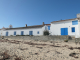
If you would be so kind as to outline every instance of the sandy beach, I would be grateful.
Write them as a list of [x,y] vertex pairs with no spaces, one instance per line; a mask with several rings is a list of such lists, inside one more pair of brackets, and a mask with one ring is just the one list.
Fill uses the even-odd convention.
[[10,40],[6,39],[2,39],[4,40],[0,39],[0,60],[80,60],[80,44],[78,44],[76,45],[75,43],[71,42],[66,42],[62,41],[64,42],[56,41],[43,41],[39,40],[41,41],[29,40],[14,40],[8,39]]

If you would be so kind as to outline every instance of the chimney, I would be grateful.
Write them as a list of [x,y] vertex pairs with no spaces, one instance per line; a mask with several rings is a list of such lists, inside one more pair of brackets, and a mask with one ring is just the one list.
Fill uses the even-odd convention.
[[44,25],[44,22],[41,24]]
[[27,27],[27,24],[25,24],[25,27]]
[[80,18],[80,12],[78,15],[77,13],[77,18]]
[[9,28],[12,28],[12,25],[10,23]]

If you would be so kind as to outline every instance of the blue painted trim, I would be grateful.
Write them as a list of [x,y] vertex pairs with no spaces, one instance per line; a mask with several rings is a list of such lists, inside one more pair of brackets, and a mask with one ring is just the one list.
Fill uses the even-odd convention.
[[72,25],[78,25],[78,20],[74,21],[72,21]]

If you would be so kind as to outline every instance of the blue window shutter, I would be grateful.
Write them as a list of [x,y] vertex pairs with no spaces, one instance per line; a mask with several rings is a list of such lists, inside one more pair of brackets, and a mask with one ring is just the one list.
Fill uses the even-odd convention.
[[39,34],[39,31],[36,33]]
[[50,30],[50,26],[48,26],[48,30]]
[[75,27],[72,27],[72,32],[75,32]]
[[14,32],[14,35],[16,35],[16,32]]
[[72,21],[72,25],[78,25],[78,20],[74,21]]

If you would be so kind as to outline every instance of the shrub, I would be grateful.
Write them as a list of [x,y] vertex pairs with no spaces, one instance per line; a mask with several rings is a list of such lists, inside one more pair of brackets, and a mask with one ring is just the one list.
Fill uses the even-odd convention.
[[64,40],[64,42],[68,42],[68,40]]
[[14,35],[9,35],[12,36]]
[[19,36],[21,35],[17,35],[15,36]]
[[49,31],[45,30],[44,32],[43,30],[43,35],[49,35]]
[[31,35],[27,35],[25,36],[29,36]]

